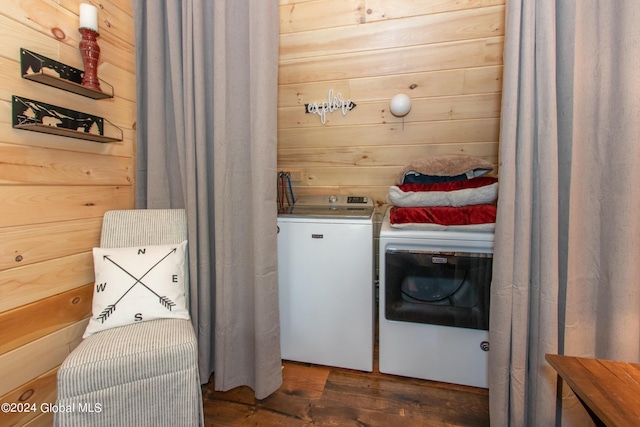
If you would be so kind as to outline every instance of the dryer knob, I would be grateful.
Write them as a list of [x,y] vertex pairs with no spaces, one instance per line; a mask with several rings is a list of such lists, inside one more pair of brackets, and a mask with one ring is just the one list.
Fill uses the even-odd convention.
[[329,201],[332,205],[333,204],[337,203],[338,199],[338,196],[336,195],[332,195],[330,196],[329,197]]

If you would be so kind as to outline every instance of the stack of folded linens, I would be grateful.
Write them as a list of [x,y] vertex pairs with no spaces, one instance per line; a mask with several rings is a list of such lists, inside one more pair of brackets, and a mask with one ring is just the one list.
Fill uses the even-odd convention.
[[389,188],[388,201],[392,206],[389,213],[391,227],[440,230],[450,228],[473,231],[494,231],[496,212],[495,204],[498,190],[498,181],[496,177],[484,176],[493,170],[493,165],[484,159],[465,155],[452,155],[448,156],[436,156],[418,160],[407,165],[400,174],[395,185]]

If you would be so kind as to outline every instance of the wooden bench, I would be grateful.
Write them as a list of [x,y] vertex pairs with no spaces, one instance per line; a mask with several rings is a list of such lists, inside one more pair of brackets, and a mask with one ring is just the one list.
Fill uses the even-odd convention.
[[606,360],[546,354],[545,358],[561,377],[572,389],[597,425],[616,426],[640,426],[640,364],[636,364]]

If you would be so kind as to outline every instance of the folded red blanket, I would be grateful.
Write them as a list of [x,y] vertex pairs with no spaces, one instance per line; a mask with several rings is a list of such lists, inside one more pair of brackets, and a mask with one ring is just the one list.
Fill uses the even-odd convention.
[[498,179],[494,177],[487,177],[483,176],[470,179],[458,181],[426,184],[418,184],[412,183],[399,185],[398,188],[404,192],[426,192],[453,191],[473,188],[477,188],[493,184],[498,182]]
[[395,206],[391,207],[389,218],[391,225],[404,224],[436,224],[444,226],[458,226],[495,223],[496,217],[496,206],[486,204],[457,207],[446,207],[442,206],[428,207],[399,207]]

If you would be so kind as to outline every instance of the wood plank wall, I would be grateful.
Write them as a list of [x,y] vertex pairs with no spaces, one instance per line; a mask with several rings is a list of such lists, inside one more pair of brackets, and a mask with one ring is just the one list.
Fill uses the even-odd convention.
[[[102,215],[106,210],[131,208],[134,204],[135,117],[136,113],[133,14],[131,0],[81,0],[99,6],[99,44],[101,51],[98,74],[101,79],[114,87],[115,98],[95,100],[20,78],[20,48],[24,48],[80,69],[84,68],[79,51],[78,13],[80,0],[4,0],[0,13],[0,232],[0,402],[34,403],[38,410],[34,412],[0,413],[0,425],[51,425],[53,414],[40,412],[40,403],[56,401],[56,370],[66,356],[80,341],[90,312],[94,278],[91,248],[98,246]],[[123,130],[124,141],[112,143],[102,143],[13,129],[11,119],[11,95],[16,95],[100,116]]]
[[[446,154],[469,154],[487,159],[495,164],[497,174],[505,0],[280,0],[280,34],[278,112],[278,170],[293,171],[294,195],[331,193],[367,195],[385,203],[388,189],[404,166],[416,158]],[[304,104],[326,101],[329,89],[341,94],[343,100],[351,100],[358,105],[344,116],[339,112],[327,113],[324,126],[317,114],[305,114]],[[389,101],[397,92],[411,96],[412,108],[404,120],[389,114]]]

